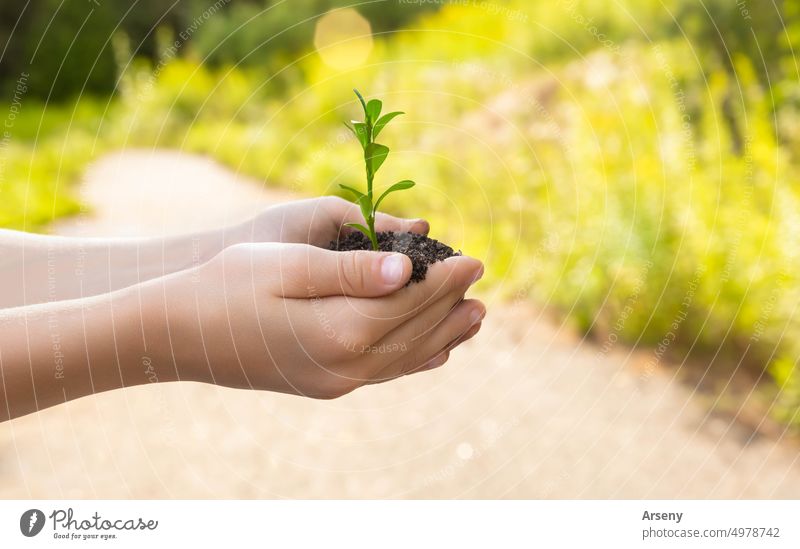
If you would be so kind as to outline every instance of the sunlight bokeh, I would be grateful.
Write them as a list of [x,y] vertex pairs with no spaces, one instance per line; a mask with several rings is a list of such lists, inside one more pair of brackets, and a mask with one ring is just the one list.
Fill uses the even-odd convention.
[[344,8],[330,11],[322,16],[317,22],[314,37],[314,45],[318,53],[325,64],[333,69],[342,70],[352,69],[361,65],[367,60],[372,49],[373,43],[370,23],[353,8]]

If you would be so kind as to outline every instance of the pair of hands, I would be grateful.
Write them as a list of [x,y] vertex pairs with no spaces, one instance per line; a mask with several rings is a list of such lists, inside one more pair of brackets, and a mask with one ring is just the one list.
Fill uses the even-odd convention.
[[[270,208],[254,219],[234,229],[234,243],[204,264],[140,285],[138,299],[151,308],[147,330],[170,334],[168,345],[150,346],[171,349],[170,361],[174,361],[180,379],[203,381],[227,386],[277,391],[319,398],[335,398],[366,384],[378,383],[444,365],[452,348],[478,333],[486,309],[478,300],[464,299],[466,291],[483,273],[483,265],[474,258],[459,256],[431,265],[425,281],[405,287],[411,273],[411,261],[400,253],[342,252],[323,249],[338,236],[344,223],[362,220],[358,208],[342,199],[327,197],[295,202]],[[428,233],[426,221],[400,219],[383,214],[376,219],[376,229]]]

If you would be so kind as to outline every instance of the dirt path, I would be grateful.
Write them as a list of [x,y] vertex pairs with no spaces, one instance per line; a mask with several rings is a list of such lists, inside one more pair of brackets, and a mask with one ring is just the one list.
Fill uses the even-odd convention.
[[[592,498],[800,497],[800,471],[795,446],[745,434],[738,425],[708,417],[688,388],[677,383],[669,371],[643,377],[636,368],[645,354],[618,347],[606,354],[553,325],[526,305],[489,302],[490,312],[481,335],[456,351],[446,369],[364,389],[336,401],[312,401],[290,396],[230,390],[194,384],[141,387],[91,397],[0,425],[0,497],[111,498],[436,497]],[[223,224],[289,195],[264,190],[207,160],[173,152],[131,152],[106,157],[90,170],[82,193],[96,213],[60,224],[56,231],[67,234],[106,235],[162,234]]]

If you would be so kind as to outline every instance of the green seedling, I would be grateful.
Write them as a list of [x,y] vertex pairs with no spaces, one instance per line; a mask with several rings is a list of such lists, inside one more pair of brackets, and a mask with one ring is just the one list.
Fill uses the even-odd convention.
[[363,109],[365,117],[364,121],[351,121],[352,125],[346,124],[362,146],[366,170],[367,192],[364,193],[352,187],[342,184],[338,185],[354,197],[354,201],[360,208],[367,226],[357,223],[347,223],[346,225],[354,228],[365,234],[370,239],[373,250],[378,250],[378,241],[374,226],[376,214],[380,205],[384,198],[393,192],[408,189],[416,184],[410,180],[403,180],[394,184],[387,189],[374,201],[373,184],[375,175],[386,159],[390,149],[385,146],[374,141],[389,122],[397,116],[405,113],[396,111],[381,116],[382,102],[376,98],[366,102],[360,93],[354,89]]

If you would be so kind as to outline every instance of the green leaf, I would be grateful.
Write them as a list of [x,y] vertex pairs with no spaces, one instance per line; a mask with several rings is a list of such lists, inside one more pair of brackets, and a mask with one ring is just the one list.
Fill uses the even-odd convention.
[[354,132],[357,138],[361,144],[362,148],[366,148],[369,143],[369,131],[366,123],[360,122],[353,122],[354,128]]
[[361,192],[356,189],[343,184],[339,184],[339,187],[344,190],[350,192],[354,197],[357,202],[362,196],[366,196]]
[[367,106],[364,100],[364,99],[357,89],[353,89],[353,90],[357,96],[361,104],[365,114],[365,117],[367,114]]
[[394,184],[390,187],[379,197],[374,206],[374,210],[377,211],[380,204],[386,196],[393,192],[412,188],[415,184],[415,182],[410,180],[404,180]]
[[369,231],[364,225],[357,223],[346,223],[343,225],[354,228],[365,234],[367,237],[371,239],[371,236]]
[[373,207],[371,198],[367,195],[363,195],[357,200],[357,204],[358,204],[364,217],[365,221],[369,222],[369,220],[373,214]]
[[372,216],[373,210],[372,202],[369,196],[354,188],[343,184],[339,184],[340,188],[351,193],[355,197],[355,202],[359,207],[366,221]]
[[386,159],[390,149],[383,145],[375,143],[369,143],[365,150],[365,159],[368,169],[373,176],[376,173]]
[[380,132],[391,120],[397,116],[405,113],[400,111],[396,111],[387,114],[379,118],[375,124],[373,130],[373,139],[377,137]]
[[366,106],[366,110],[367,120],[370,125],[374,125],[378,119],[380,115],[382,108],[382,101],[375,99],[373,99],[368,102]]

